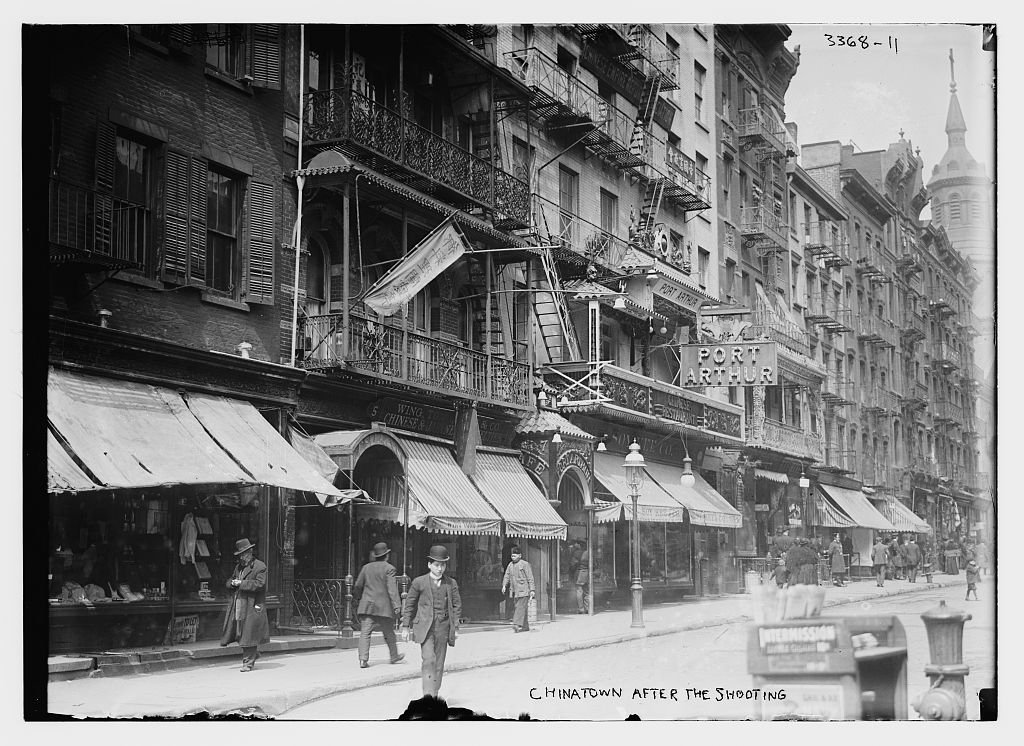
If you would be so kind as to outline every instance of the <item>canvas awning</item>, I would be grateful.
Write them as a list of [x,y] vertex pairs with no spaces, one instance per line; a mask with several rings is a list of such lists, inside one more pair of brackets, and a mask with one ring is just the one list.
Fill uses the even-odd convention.
[[928,523],[914,513],[911,509],[894,499],[879,500],[879,511],[900,531],[919,533],[930,533],[932,529]]
[[93,481],[75,462],[54,435],[52,431],[47,430],[47,439],[48,493],[78,492],[105,489]]
[[648,461],[644,466],[650,478],[654,480],[677,501],[687,508],[690,522],[697,525],[736,528],[742,525],[742,515],[734,508],[695,471],[693,475],[695,482],[694,487],[686,487],[681,484],[682,468]]
[[249,402],[197,393],[183,394],[168,388],[77,373],[52,368],[48,380],[48,417],[50,426],[99,483],[109,488],[138,488],[190,484],[260,484],[317,493],[343,498],[343,494],[316,472]]
[[506,535],[542,539],[566,539],[567,526],[526,472],[515,456],[482,451],[478,451],[476,457],[476,472],[470,479],[487,501],[506,522]]
[[810,501],[810,508],[806,519],[807,525],[834,528],[848,528],[856,526],[855,522],[847,516],[827,498],[821,494],[814,494]]
[[111,488],[138,488],[185,484],[252,484],[257,481],[242,469],[213,439],[190,411],[179,394],[171,389],[140,383],[117,380],[51,368],[47,384],[47,409],[50,426],[60,435],[74,454],[104,486]]
[[[321,477],[333,484],[339,470],[338,466],[314,440],[294,427],[289,427],[289,434],[290,443],[303,459],[312,466]],[[339,489],[340,497],[333,495],[319,492],[315,494],[321,505],[328,508],[342,506],[353,500],[360,502],[373,502],[363,489]]]
[[406,473],[410,496],[410,523],[438,532],[454,534],[499,534],[501,517],[484,499],[457,463],[448,446],[402,436],[400,440],[407,454]]
[[787,474],[760,468],[755,468],[755,478],[758,479],[775,482],[783,484],[789,484],[789,479]]
[[[686,519],[684,506],[677,501],[654,480],[647,477],[643,483],[638,501],[637,514],[639,520],[649,522],[684,522]],[[624,457],[616,454],[596,452],[594,456],[594,469],[596,478],[606,491],[620,501],[623,507],[623,514],[627,520],[632,520],[633,516],[632,498],[623,467]]]
[[897,531],[896,527],[871,505],[867,498],[861,491],[829,485],[818,484],[818,489],[828,498],[832,499],[839,508],[854,521],[856,526],[886,531]]

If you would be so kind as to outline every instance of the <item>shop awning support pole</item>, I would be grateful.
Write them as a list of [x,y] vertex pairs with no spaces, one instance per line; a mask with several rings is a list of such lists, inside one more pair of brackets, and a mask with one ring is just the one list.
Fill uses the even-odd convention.
[[348,501],[348,535],[347,540],[348,548],[346,575],[344,579],[345,589],[345,615],[342,626],[342,636],[352,637],[354,633],[354,627],[352,611],[353,593],[353,576],[352,571],[354,560],[353,533],[354,521],[354,501]]
[[404,607],[405,599],[408,593],[409,584],[408,567],[408,535],[409,513],[409,496],[408,483],[403,477],[402,481],[404,498],[403,513],[403,548],[401,590],[401,599]]
[[550,621],[554,622],[556,617],[558,574],[558,569],[556,561],[558,554],[558,539],[551,539],[551,554],[552,560],[549,573],[550,578],[549,587],[549,613]]
[[587,610],[588,616],[593,616],[594,612],[593,553],[593,510],[587,510],[587,519],[588,523],[587,530],[587,542],[586,549],[588,560],[588,597]]

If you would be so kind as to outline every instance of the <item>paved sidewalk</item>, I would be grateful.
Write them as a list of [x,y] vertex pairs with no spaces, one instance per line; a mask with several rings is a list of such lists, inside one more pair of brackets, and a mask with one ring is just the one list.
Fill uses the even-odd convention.
[[[355,649],[335,649],[262,656],[253,672],[240,673],[240,656],[225,662],[156,673],[107,678],[101,677],[51,682],[48,686],[48,712],[83,717],[137,718],[146,715],[172,718],[205,711],[213,715],[237,712],[272,717],[297,706],[326,696],[420,676],[418,645],[399,643],[407,659],[398,665],[389,665],[385,648],[375,645],[371,650],[371,667],[360,670]],[[460,637],[455,648],[449,651],[445,672],[473,669],[688,630],[752,620],[750,595],[735,596],[647,606],[644,610],[645,629],[632,629],[630,610],[603,612],[592,617],[583,615],[561,616],[527,634],[513,634],[510,629],[471,633]],[[938,575],[934,584],[889,581],[880,589],[870,578],[841,587],[827,587],[826,608],[844,606],[824,614],[866,613],[877,599],[965,583],[964,576]]]

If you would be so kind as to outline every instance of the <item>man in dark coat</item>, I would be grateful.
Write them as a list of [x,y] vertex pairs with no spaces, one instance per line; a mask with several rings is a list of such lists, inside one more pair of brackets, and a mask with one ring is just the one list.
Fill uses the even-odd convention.
[[401,608],[395,569],[388,561],[390,550],[386,543],[380,542],[373,547],[373,560],[362,567],[353,588],[353,597],[358,599],[357,616],[360,620],[361,630],[358,648],[359,666],[367,669],[371,635],[374,627],[380,628],[390,651],[390,663],[395,664],[402,660],[405,655],[398,652],[395,631],[395,619],[399,616]]
[[916,583],[916,577],[921,558],[921,554],[920,549],[912,535],[908,540],[908,542],[905,547],[905,560],[908,579],[910,583]]
[[846,565],[844,560],[842,547],[838,534],[836,534],[828,549],[827,553],[830,561],[830,568],[833,584],[839,586],[844,586],[843,576],[846,572]]
[[246,537],[237,541],[235,554],[238,559],[231,577],[225,585],[233,594],[224,617],[220,645],[224,646],[237,641],[243,652],[241,672],[252,671],[259,654],[258,644],[269,642],[269,627],[265,607],[265,592],[267,580],[267,566],[254,557],[254,546]]
[[818,555],[810,546],[809,540],[799,537],[786,553],[785,560],[786,567],[789,573],[789,585],[817,585],[817,573]]
[[435,545],[430,550],[428,558],[428,573],[415,578],[411,583],[402,612],[403,639],[407,639],[410,627],[415,641],[421,644],[422,672],[423,696],[437,696],[443,676],[447,647],[455,645],[462,609],[461,599],[456,581],[444,574],[449,558],[447,549],[442,545]]

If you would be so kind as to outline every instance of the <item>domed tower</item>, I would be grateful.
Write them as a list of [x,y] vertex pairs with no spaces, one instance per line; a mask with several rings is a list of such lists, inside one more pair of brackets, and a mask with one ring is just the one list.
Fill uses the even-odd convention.
[[945,128],[948,140],[947,150],[939,163],[934,168],[927,188],[931,197],[932,223],[943,225],[952,245],[975,266],[978,282],[973,297],[978,336],[975,341],[975,361],[985,374],[990,371],[994,357],[992,327],[994,304],[994,237],[993,185],[982,163],[976,161],[966,147],[965,135],[967,126],[957,97],[953,53],[950,49],[951,93]]

